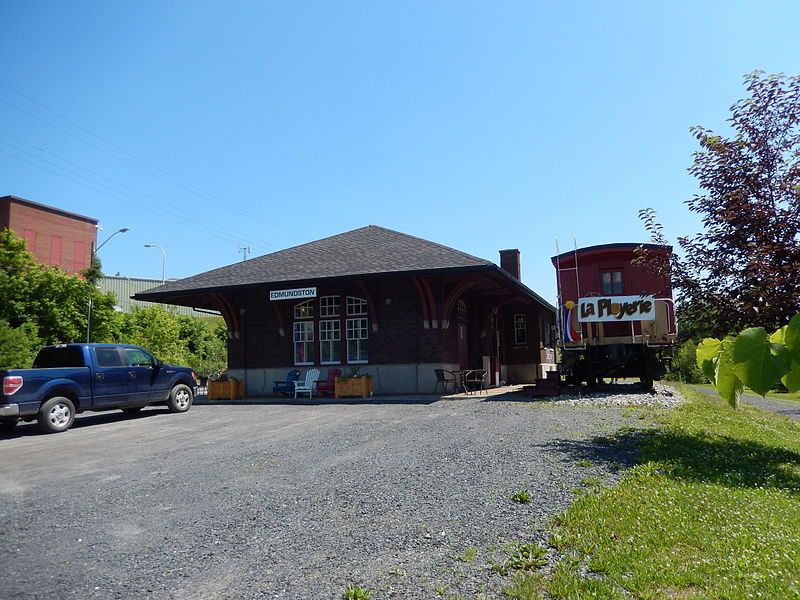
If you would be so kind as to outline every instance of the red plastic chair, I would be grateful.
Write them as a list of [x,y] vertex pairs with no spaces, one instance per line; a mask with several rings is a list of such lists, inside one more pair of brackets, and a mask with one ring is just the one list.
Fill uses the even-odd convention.
[[333,395],[335,391],[335,381],[337,377],[341,377],[342,373],[342,370],[337,368],[328,369],[326,380],[317,382],[317,389],[321,396],[327,394]]

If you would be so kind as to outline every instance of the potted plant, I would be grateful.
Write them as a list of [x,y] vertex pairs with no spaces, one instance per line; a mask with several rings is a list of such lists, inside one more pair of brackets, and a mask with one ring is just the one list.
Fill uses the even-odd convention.
[[366,398],[371,396],[373,390],[372,383],[372,379],[370,375],[360,375],[360,366],[353,366],[348,374],[341,377],[336,378],[335,389],[335,398],[346,397],[359,397]]
[[230,377],[226,370],[209,376],[208,387],[208,400],[220,399],[233,400],[240,399],[243,395],[243,382],[233,377]]

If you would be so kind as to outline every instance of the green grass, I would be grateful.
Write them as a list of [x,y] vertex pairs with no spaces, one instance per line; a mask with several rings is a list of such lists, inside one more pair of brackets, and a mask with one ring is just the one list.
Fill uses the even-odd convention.
[[462,554],[457,557],[459,561],[467,563],[472,562],[476,557],[479,551],[479,549],[475,546],[471,546],[466,548]]
[[[767,392],[766,396],[770,398],[789,401],[800,402],[800,391],[792,392],[781,392],[772,390]],[[709,383],[695,385],[711,390],[715,390],[714,386]],[[760,395],[746,387],[744,393],[746,394],[756,396]]]
[[[639,598],[800,598],[800,424],[747,407],[734,411],[720,400],[684,389],[682,393],[692,401],[669,413],[660,429],[622,434],[635,437],[642,448],[642,463],[630,471],[618,485],[593,491],[578,498],[571,508],[555,520],[551,543],[567,557],[541,585],[555,598],[617,598],[623,590]],[[581,577],[578,565],[584,562],[594,577]],[[513,598],[538,598],[532,595]]]
[[525,489],[521,489],[511,495],[510,499],[514,502],[522,504],[526,504],[531,502],[531,496],[529,492]]
[[355,584],[348,584],[342,596],[343,600],[371,600],[372,594],[370,591]]
[[777,399],[798,402],[800,402],[800,391],[792,392],[785,392],[769,391],[767,393],[767,397]]

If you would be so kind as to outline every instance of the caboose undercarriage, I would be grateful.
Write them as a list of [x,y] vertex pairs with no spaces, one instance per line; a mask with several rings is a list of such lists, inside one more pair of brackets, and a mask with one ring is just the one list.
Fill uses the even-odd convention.
[[646,389],[652,388],[653,380],[660,380],[667,371],[667,362],[663,354],[666,348],[637,344],[621,344],[595,345],[575,348],[563,347],[562,352],[561,372],[569,384],[585,383],[591,388],[604,378],[638,378]]

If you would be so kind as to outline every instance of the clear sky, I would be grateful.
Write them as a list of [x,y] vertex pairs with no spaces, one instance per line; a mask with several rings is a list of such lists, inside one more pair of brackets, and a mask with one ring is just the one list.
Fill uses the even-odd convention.
[[741,77],[752,69],[800,74],[800,1],[783,2],[435,2],[107,1],[83,2],[5,0],[0,5],[0,195],[12,194],[100,219],[99,243],[121,227],[131,227],[100,250],[105,273],[161,278],[161,253],[143,244],[161,244],[167,253],[167,277],[184,277],[241,260],[237,247],[251,245],[253,257],[373,223],[432,240],[499,263],[498,249],[520,248],[524,283],[555,302],[555,276],[550,261],[558,237],[562,250],[601,243],[648,240],[636,214],[639,208],[654,207],[670,239],[698,231],[698,219],[682,203],[698,190],[686,169],[697,146],[687,129],[698,124],[724,132],[729,106],[745,95]]

